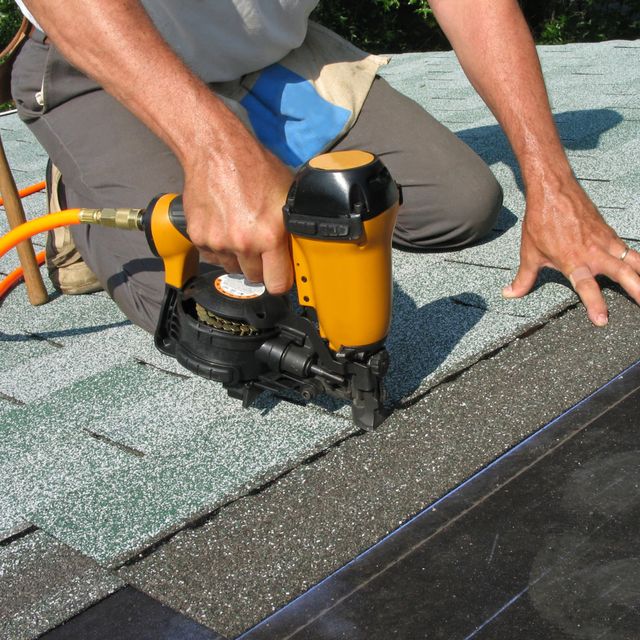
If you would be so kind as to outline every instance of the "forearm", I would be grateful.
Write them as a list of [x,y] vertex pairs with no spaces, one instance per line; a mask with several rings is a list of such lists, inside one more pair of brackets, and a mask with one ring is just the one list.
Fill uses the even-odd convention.
[[54,44],[73,65],[96,80],[104,89],[118,99],[170,147],[184,165],[199,147],[214,149],[236,148],[238,136],[245,142],[254,141],[232,112],[184,64],[165,42],[137,0],[108,0],[87,3],[80,0],[27,0],[26,4]]
[[538,58],[530,32],[516,0],[432,0],[431,5],[435,15],[450,41],[468,78],[492,111],[505,131],[520,165],[527,190],[551,181],[557,183],[571,177],[571,171],[553,120]]
[[507,298],[522,297],[532,290],[541,267],[552,267],[561,271],[569,280],[585,305],[590,319],[598,327],[608,323],[607,306],[595,278],[596,274],[604,274],[621,285],[640,304],[640,255],[628,249],[624,243],[606,223],[573,175],[553,120],[538,58],[531,35],[516,0],[431,0],[432,9],[451,43],[469,79],[496,116],[508,137],[521,168],[526,190],[527,202],[520,251],[520,266],[514,280],[503,292]]
[[292,284],[292,272],[282,208],[291,180],[290,170],[256,140],[243,124],[208,87],[189,70],[165,42],[137,0],[102,0],[96,3],[77,0],[27,0],[28,7],[53,43],[72,64],[93,78],[163,140],[173,151],[183,166],[185,180],[183,193],[189,238],[206,258],[232,272],[242,271],[253,281],[263,280],[272,294],[284,293]]

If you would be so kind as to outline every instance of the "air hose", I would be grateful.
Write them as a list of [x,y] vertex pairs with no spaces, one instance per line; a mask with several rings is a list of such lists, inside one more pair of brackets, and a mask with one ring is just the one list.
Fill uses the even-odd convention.
[[[21,242],[41,233],[58,227],[84,223],[127,229],[141,229],[142,210],[138,209],[69,209],[40,217],[20,225],[0,238],[0,258]],[[14,285],[20,278],[20,273],[17,269],[0,283],[0,297]],[[12,283],[7,282],[11,277]]]
[[[25,273],[21,265],[7,275],[0,283],[0,300],[17,284],[23,279]],[[18,191],[18,197],[22,199],[28,196],[39,192],[45,190],[47,185],[44,180],[28,186]],[[35,255],[36,265],[39,267],[43,265],[46,259],[46,251],[41,251]],[[4,198],[0,197],[0,206],[4,206]]]
[[[17,267],[4,278],[0,283],[0,302],[10,290],[22,280],[24,273],[22,267]],[[46,258],[46,252],[43,250],[35,255],[36,263],[39,268],[44,263]]]
[[8,251],[15,247],[21,242],[28,239],[37,234],[62,226],[77,224],[81,222],[79,216],[81,209],[72,209],[46,215],[27,222],[20,225],[0,238],[0,257],[4,256]]
[[[18,197],[23,198],[46,189],[46,182],[44,181],[39,182],[24,188],[18,191]],[[0,206],[4,206],[4,199],[0,197]]]

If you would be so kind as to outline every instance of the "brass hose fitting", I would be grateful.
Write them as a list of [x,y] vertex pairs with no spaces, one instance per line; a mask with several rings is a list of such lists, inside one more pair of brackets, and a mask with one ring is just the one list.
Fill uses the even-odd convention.
[[105,208],[103,209],[81,209],[79,215],[80,223],[97,224],[103,226],[129,230],[142,230],[142,219],[143,209],[120,208],[116,209],[112,208]]

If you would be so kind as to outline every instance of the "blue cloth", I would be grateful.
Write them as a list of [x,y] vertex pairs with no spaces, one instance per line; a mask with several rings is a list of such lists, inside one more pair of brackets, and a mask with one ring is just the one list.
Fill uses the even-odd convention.
[[263,144],[289,166],[298,167],[323,150],[340,134],[351,115],[349,110],[331,103],[319,95],[312,83],[277,63],[264,69],[250,91],[240,102],[246,110],[255,134]]

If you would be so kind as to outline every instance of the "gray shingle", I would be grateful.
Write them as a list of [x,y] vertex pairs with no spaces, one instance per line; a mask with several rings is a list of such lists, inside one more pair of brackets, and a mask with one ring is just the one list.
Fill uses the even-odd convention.
[[[8,518],[30,518],[78,548],[108,563],[127,556],[191,519],[292,466],[353,430],[343,406],[332,416],[319,405],[305,409],[264,400],[258,408],[245,413],[214,384],[192,378],[181,378],[135,364],[137,358],[178,373],[177,364],[154,352],[150,336],[130,325],[104,294],[77,298],[58,298],[38,310],[28,306],[21,286],[0,309],[0,395],[0,411],[13,436],[0,441],[0,454],[13,478],[14,494],[1,508]],[[525,204],[512,152],[494,120],[463,76],[452,53],[396,55],[383,73],[389,82],[437,113],[490,164],[505,188],[505,206],[492,241],[457,253],[422,255],[394,252],[396,295],[392,332],[387,343],[394,362],[387,381],[392,399],[417,398],[438,381],[482,357],[576,300],[557,275],[546,273],[542,284],[527,300],[502,301],[499,288],[510,280],[518,263],[519,226]],[[637,96],[640,90],[639,51],[614,43],[540,49],[559,126],[581,178],[615,228],[629,238],[640,238],[637,208],[640,192],[635,158],[639,139]],[[7,146],[21,186],[44,176],[44,159],[14,115],[0,119]],[[41,197],[28,204],[31,214],[45,203]],[[30,483],[28,491],[17,491],[20,481]]]
[[8,640],[28,640],[56,626],[124,585],[121,580],[58,541],[39,530],[0,549],[0,636]]

